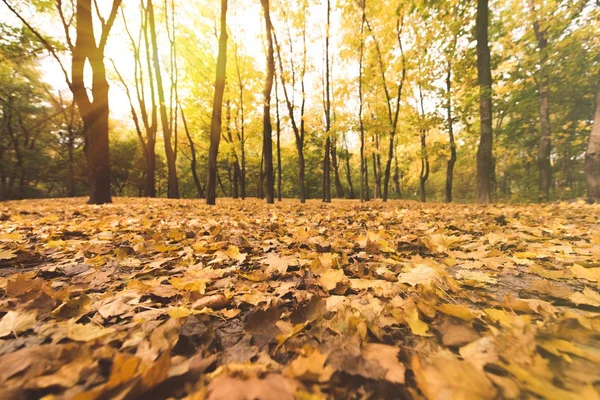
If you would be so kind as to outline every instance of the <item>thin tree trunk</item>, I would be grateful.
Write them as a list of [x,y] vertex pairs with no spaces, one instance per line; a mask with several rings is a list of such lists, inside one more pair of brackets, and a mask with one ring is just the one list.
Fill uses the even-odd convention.
[[457,159],[456,146],[453,129],[452,106],[452,91],[451,93],[452,85],[452,65],[451,60],[448,60],[447,69],[446,85],[447,93],[447,101],[446,105],[447,109],[447,119],[449,138],[450,157],[447,163],[445,193],[445,200],[447,203],[452,202],[453,176],[454,165],[455,165]]
[[153,53],[153,63],[156,81],[156,88],[158,96],[160,117],[163,134],[166,158],[167,158],[168,181],[167,194],[168,198],[178,198],[179,194],[177,173],[176,166],[176,156],[173,144],[172,132],[165,98],[164,89],[158,51],[157,37],[154,12],[152,0],[148,0],[147,7],[148,17]]
[[[294,134],[296,147],[298,155],[298,162],[299,170],[298,177],[299,197],[301,203],[305,203],[306,199],[305,174],[305,162],[303,150],[304,148],[305,126],[304,116],[306,99],[304,79],[306,70],[306,60],[307,56],[306,39],[306,31],[304,25],[302,28],[303,50],[303,61],[301,77],[301,88],[302,100],[300,110],[300,125],[299,129],[295,118],[294,109],[294,105],[290,99],[288,92],[284,73],[280,47],[277,41],[277,37],[274,31],[273,36],[277,50],[279,66],[279,74],[291,124]],[[292,82],[295,81],[294,77],[295,75],[293,63],[291,64],[292,74]]]
[[325,103],[325,115],[326,127],[325,131],[326,136],[323,160],[323,202],[331,202],[330,167],[330,163],[331,141],[330,137],[331,133],[331,111],[330,88],[329,51],[330,21],[331,7],[330,0],[327,0],[327,21],[325,41]]
[[533,0],[528,1],[530,11],[534,16],[533,28],[538,43],[539,59],[539,75],[538,85],[540,105],[539,111],[540,125],[540,138],[538,150],[539,178],[539,197],[540,201],[547,201],[549,200],[552,177],[552,169],[550,160],[551,150],[551,132],[549,108],[549,78],[547,68],[548,55],[547,52],[548,41],[544,32],[540,26],[539,22],[535,16],[535,8]]
[[232,197],[236,200],[239,196],[239,184],[241,172],[240,169],[240,165],[234,143],[233,136],[231,130],[231,117],[230,102],[231,101],[227,100],[226,105],[226,128],[227,136],[226,140],[231,146],[231,154],[233,161],[232,165],[233,169],[232,188]]
[[197,198],[204,198],[204,193],[201,182],[197,173],[197,159],[195,147],[195,144],[189,130],[185,116],[181,104],[179,104],[180,111],[182,118],[184,128],[190,149],[191,156],[190,157],[190,167],[194,183],[197,193]]
[[596,108],[593,126],[589,141],[585,159],[585,164],[584,168],[589,198],[597,203],[600,203],[600,90],[599,88],[596,98]]
[[277,195],[278,201],[282,201],[282,171],[281,148],[280,140],[281,132],[281,127],[279,109],[278,84],[275,81],[276,117],[276,135],[277,141],[276,145],[277,147]]
[[225,86],[226,74],[226,64],[227,42],[228,37],[227,32],[226,18],[227,12],[227,0],[221,0],[220,34],[219,41],[219,51],[217,61],[215,84],[215,91],[213,103],[213,108],[211,121],[207,184],[206,187],[206,202],[210,205],[215,205],[216,201],[217,167],[218,150],[221,136],[222,111],[223,95]]
[[477,37],[477,58],[478,80],[480,91],[480,140],[477,155],[477,203],[487,204],[491,203],[491,178],[493,137],[492,130],[492,90],[491,59],[488,41],[488,33],[489,15],[488,0],[478,0],[477,7],[476,29]]
[[359,116],[360,142],[360,196],[361,202],[367,201],[369,200],[368,191],[367,166],[365,159],[365,133],[363,115],[363,86],[362,82],[363,72],[364,46],[364,29],[366,17],[365,10],[366,4],[366,0],[361,0],[362,14],[360,34],[360,46],[359,69],[359,108],[358,112]]
[[346,163],[346,179],[348,183],[349,189],[349,197],[350,199],[354,199],[355,195],[351,176],[351,168],[350,161],[351,155],[349,151],[348,143],[346,133],[345,135],[345,132],[343,137],[344,141],[346,155],[345,159]]
[[395,163],[395,170],[393,178],[394,183],[395,187],[395,191],[399,199],[401,196],[400,173],[400,170],[398,164],[398,159],[397,152],[396,150]]
[[265,84],[263,114],[263,154],[266,179],[266,196],[268,204],[274,204],[274,184],[272,144],[272,128],[270,114],[271,93],[274,79],[274,58],[273,41],[272,26],[270,16],[269,0],[261,0],[266,28],[267,41],[268,45],[267,52],[267,75]]
[[342,186],[340,177],[339,172],[339,166],[337,154],[337,136],[335,133],[332,138],[331,149],[331,156],[332,164],[334,175],[334,181],[336,189],[336,198],[343,198],[344,196],[343,186]]
[[240,128],[238,132],[238,137],[240,144],[241,159],[240,182],[240,195],[243,201],[246,197],[246,169],[245,146],[245,124],[244,101],[243,97],[244,93],[243,83],[240,70],[239,63],[239,59],[236,45],[235,49],[235,53],[236,69],[238,80],[239,97],[240,107],[240,115],[241,119]]

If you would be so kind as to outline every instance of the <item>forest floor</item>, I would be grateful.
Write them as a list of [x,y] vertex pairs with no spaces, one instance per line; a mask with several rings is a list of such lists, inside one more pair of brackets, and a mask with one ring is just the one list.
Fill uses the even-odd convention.
[[215,208],[193,200],[116,199],[113,205],[89,206],[83,198],[0,202],[0,398],[110,398],[267,399],[362,399],[371,398],[486,399],[501,398],[596,399],[600,392],[600,207],[579,203],[515,206],[442,205],[395,201],[381,202],[334,201],[332,205],[310,200],[306,205],[290,200],[271,206],[257,200],[219,200]]

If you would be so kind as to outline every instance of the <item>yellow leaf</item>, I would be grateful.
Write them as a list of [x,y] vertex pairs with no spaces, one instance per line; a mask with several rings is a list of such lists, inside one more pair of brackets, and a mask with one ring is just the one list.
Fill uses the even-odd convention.
[[72,320],[69,320],[67,327],[67,337],[72,340],[85,342],[100,338],[115,331],[113,328],[105,328],[92,323],[88,324],[80,324],[76,323]]
[[470,362],[460,360],[448,350],[443,350],[428,358],[414,356],[412,360],[412,367],[418,386],[428,400],[442,400],[446,399],[459,400],[483,400],[496,398],[497,391],[485,374],[483,370],[478,369]]
[[284,373],[286,375],[293,378],[299,378],[305,380],[321,382],[325,382],[329,381],[331,376],[335,371],[331,366],[324,366],[328,356],[329,355],[320,353],[319,350],[308,347],[306,351],[309,355],[300,355],[295,359],[285,368]]
[[589,281],[598,282],[600,281],[600,268],[586,268],[580,265],[576,264],[570,268],[572,274],[576,277],[581,279],[585,279]]
[[0,250],[0,260],[7,260],[12,259],[17,257],[13,250],[7,249],[5,250]]
[[184,318],[192,314],[193,311],[185,307],[180,306],[178,307],[171,307],[167,312],[168,315],[173,318]]
[[188,280],[181,278],[171,278],[169,281],[172,285],[178,289],[186,291],[194,292],[198,292],[201,294],[205,294],[206,285],[210,280],[204,279],[198,279]]
[[18,241],[22,240],[22,236],[18,233],[16,232],[12,232],[14,233],[0,233],[0,241],[3,242],[11,242]]
[[431,333],[427,333],[429,328],[426,323],[419,319],[419,315],[416,307],[411,307],[405,310],[405,320],[409,326],[413,334],[421,336],[425,336],[428,337],[433,335]]
[[586,287],[582,293],[577,292],[570,296],[569,298],[573,303],[578,304],[590,305],[591,306],[600,307],[600,294]]
[[37,310],[27,312],[19,313],[14,311],[10,311],[6,313],[0,322],[0,338],[10,335],[12,332],[16,337],[20,333],[26,331],[30,329],[35,325],[36,321],[37,314]]
[[331,269],[326,271],[318,278],[318,282],[325,290],[330,291],[335,289],[337,285],[347,279],[344,274],[343,270],[339,269]]
[[438,306],[437,310],[447,315],[453,316],[469,322],[473,320],[475,316],[471,310],[466,306],[454,304],[445,303]]

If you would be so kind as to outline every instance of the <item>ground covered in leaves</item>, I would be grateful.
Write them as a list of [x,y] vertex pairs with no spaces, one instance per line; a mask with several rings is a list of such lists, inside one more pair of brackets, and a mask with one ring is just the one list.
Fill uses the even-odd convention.
[[503,398],[596,399],[600,392],[600,207],[580,203],[522,206],[424,205],[410,202],[368,203],[345,201],[330,203],[285,201],[272,207],[256,200],[219,200],[219,206],[210,208],[199,201],[120,199],[108,206],[88,206],[83,199],[10,202],[0,205],[0,399],[45,398],[101,399],[106,398],[268,399],[369,399],[373,398],[482,399]]

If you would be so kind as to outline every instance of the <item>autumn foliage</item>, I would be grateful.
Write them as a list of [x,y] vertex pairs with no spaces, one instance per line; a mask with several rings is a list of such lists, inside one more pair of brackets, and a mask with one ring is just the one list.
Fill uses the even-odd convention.
[[267,399],[380,398],[477,399],[539,397],[554,399],[589,399],[598,398],[600,310],[600,208],[578,203],[529,206],[496,206],[426,205],[410,202],[379,202],[335,201],[331,203],[285,201],[269,207],[256,200],[223,200],[217,209],[193,200],[117,199],[114,205],[87,206],[84,199],[4,202],[0,209],[0,398],[107,398]]

